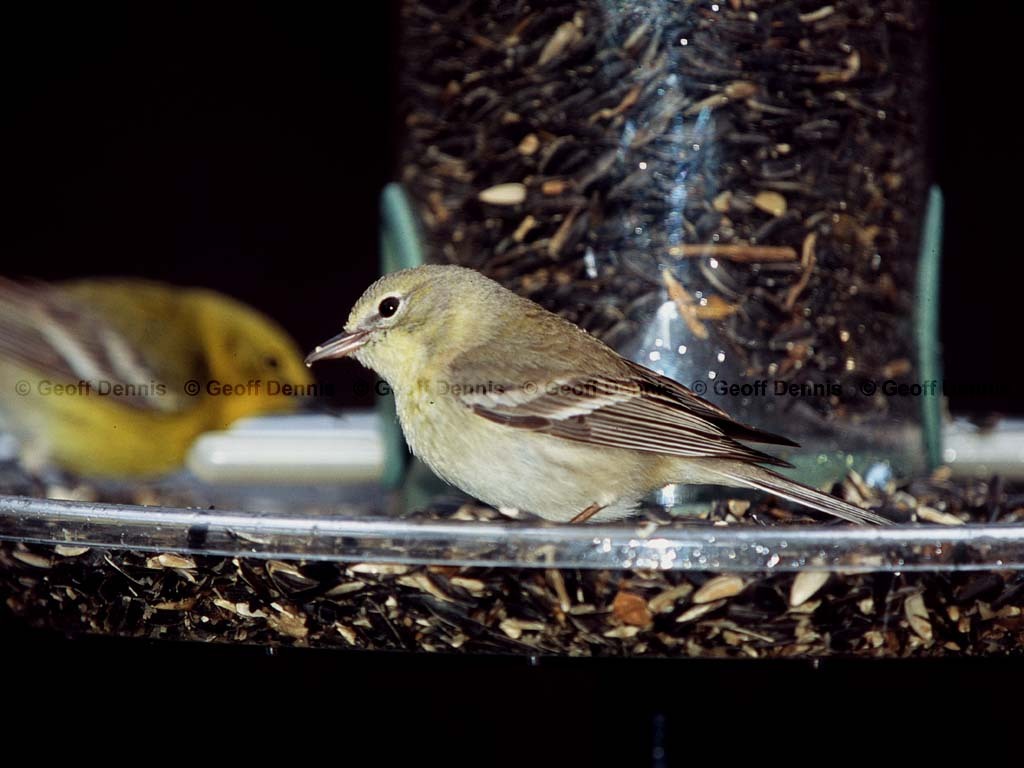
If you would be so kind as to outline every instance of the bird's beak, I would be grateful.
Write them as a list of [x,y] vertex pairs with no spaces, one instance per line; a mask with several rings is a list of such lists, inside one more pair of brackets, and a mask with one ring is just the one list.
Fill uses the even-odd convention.
[[366,342],[370,333],[370,330],[360,330],[350,333],[344,332],[317,346],[314,351],[305,358],[305,364],[309,366],[321,360],[338,358],[346,356],[363,346]]

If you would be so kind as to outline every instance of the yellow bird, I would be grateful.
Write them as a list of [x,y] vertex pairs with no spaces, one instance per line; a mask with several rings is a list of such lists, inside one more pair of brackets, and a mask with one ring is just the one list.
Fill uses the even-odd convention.
[[204,431],[222,429],[240,417],[293,410],[312,381],[293,340],[274,322],[245,304],[205,288],[182,288],[140,279],[88,279],[56,284],[23,284],[0,278],[0,422],[21,440],[24,461],[33,468],[48,462],[87,477],[157,476],[179,469],[194,438]]

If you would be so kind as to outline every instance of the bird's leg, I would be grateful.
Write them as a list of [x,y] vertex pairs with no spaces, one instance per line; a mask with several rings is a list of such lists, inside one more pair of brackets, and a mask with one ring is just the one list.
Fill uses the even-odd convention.
[[569,521],[572,524],[583,523],[587,521],[603,509],[605,505],[600,505],[596,503],[592,503]]

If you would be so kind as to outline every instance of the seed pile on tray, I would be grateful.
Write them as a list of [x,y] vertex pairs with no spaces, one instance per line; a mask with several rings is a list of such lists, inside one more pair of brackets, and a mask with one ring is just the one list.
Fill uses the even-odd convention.
[[[511,288],[566,316],[619,349],[633,353],[657,307],[671,299],[689,336],[724,353],[735,378],[766,378],[800,384],[849,382],[838,396],[814,401],[812,420],[828,415],[852,421],[916,413],[912,398],[861,397],[858,383],[913,377],[911,330],[915,268],[926,186],[924,72],[926,53],[922,4],[908,0],[659,2],[574,0],[547,3],[406,1],[402,3],[401,92],[404,128],[401,178],[415,201],[431,259],[478,268]],[[694,380],[687,362],[662,358],[660,363],[670,375],[676,366]]]
[[[996,570],[966,572],[790,573],[722,574],[674,571],[543,569],[285,561],[0,542],[0,590],[6,609],[30,624],[66,632],[280,645],[449,652],[584,655],[751,656],[924,656],[1014,654],[1024,650],[1024,573]],[[953,482],[939,477],[910,484],[886,497],[883,508],[894,517],[946,525],[968,522],[1024,523],[1024,491],[1004,488],[1000,482]],[[799,515],[759,503],[725,499],[710,512],[711,521],[752,525],[807,521]],[[496,511],[465,506],[454,513],[457,518],[494,519]],[[452,517],[452,511],[427,510],[426,517]],[[924,550],[908,557],[930,557]],[[707,518],[688,525],[709,525]]]

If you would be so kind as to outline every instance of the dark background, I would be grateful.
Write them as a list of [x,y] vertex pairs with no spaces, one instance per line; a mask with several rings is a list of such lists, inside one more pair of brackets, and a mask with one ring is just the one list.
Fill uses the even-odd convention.
[[1022,70],[1017,60],[1021,42],[1016,30],[1024,20],[1024,6],[1018,3],[962,3],[945,0],[935,3],[935,70],[933,96],[935,173],[945,195],[946,209],[941,302],[941,337],[947,381],[963,388],[992,388],[991,394],[981,391],[950,399],[953,411],[1024,413],[1024,387],[1021,383],[1019,358],[1015,351],[1021,323],[1021,244],[1014,232],[1022,219],[1021,196],[1015,190],[1024,168],[1024,143],[1008,97],[1011,81]]
[[[3,174],[5,225],[0,232],[1,275],[50,279],[92,275],[139,275],[183,285],[205,285],[233,295],[271,314],[292,333],[304,351],[340,331],[352,304],[378,273],[378,194],[393,172],[392,7],[388,2],[345,3],[345,16],[279,5],[274,9],[217,3],[182,6],[141,3],[113,10],[91,5],[26,8],[1,20],[6,135]],[[341,404],[370,403],[370,394],[356,399],[353,377],[368,384],[372,377],[358,366],[320,366],[318,377],[347,384],[336,388]]]
[[[394,149],[400,135],[394,110],[394,5],[384,1],[346,4],[344,14],[280,6],[273,10],[216,3],[187,9],[139,4],[133,11],[36,7],[4,19],[2,48],[6,138],[3,174],[5,225],[0,232],[3,275],[49,278],[98,274],[136,274],[183,284],[207,284],[260,307],[280,319],[306,350],[339,330],[351,304],[377,273],[378,192],[394,172]],[[995,385],[1003,391],[953,398],[956,411],[1023,411],[1015,383],[1019,245],[1012,230],[1021,216],[1021,134],[1011,114],[1017,99],[1019,4],[935,3],[932,156],[947,202],[942,304],[946,371],[953,383]],[[355,366],[322,366],[317,375],[344,377],[340,404],[358,403],[350,377],[370,377]]]
[[1020,659],[896,660],[764,660],[540,659],[535,665],[517,657],[284,649],[270,654],[263,648],[90,638],[68,641],[42,633],[29,633],[2,646],[0,730],[6,751],[87,756],[134,763],[165,755],[178,762],[222,758],[226,765],[439,766],[579,768],[610,765],[620,768],[721,765],[827,765],[845,762],[870,766],[953,764],[976,766],[1020,763]]
[[[189,10],[35,6],[0,20],[4,117],[0,273],[45,278],[120,273],[215,287],[274,313],[306,349],[339,329],[350,305],[377,272],[377,196],[392,174],[394,141],[391,5],[384,2],[345,3],[343,17],[290,4],[271,11],[218,4]],[[27,740],[26,721],[50,737],[78,723],[92,728],[107,756],[141,744],[188,756],[197,749],[198,733],[244,751],[278,745],[299,758],[314,754],[352,763],[358,744],[387,764],[397,749],[419,762],[444,764],[468,751],[481,766],[528,758],[531,764],[653,764],[652,749],[660,744],[677,761],[745,754],[793,759],[851,753],[864,760],[969,743],[976,758],[1006,737],[1020,704],[998,698],[1024,670],[1019,661],[923,663],[827,663],[571,662],[447,658],[218,648],[91,639],[72,642],[5,624],[0,614],[0,697],[18,715],[0,721],[0,729]],[[1021,247],[1014,232],[1023,219],[1019,101],[1021,4],[936,3],[933,155],[947,201],[942,330],[947,373],[961,381],[1012,383],[1018,364]],[[955,400],[958,409],[1021,411],[1020,399],[1006,395]]]

